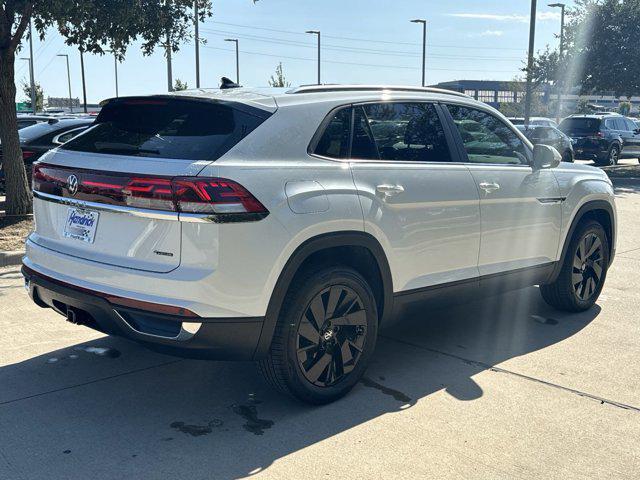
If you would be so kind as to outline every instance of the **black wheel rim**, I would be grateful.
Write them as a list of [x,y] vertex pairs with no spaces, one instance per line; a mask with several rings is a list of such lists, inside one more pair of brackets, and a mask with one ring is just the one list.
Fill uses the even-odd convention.
[[584,236],[579,243],[574,257],[572,273],[572,282],[576,296],[583,301],[589,300],[595,293],[602,280],[604,268],[603,243],[597,235],[591,233]]
[[299,323],[297,334],[297,358],[302,373],[309,382],[320,387],[329,387],[339,382],[354,369],[363,352],[367,331],[367,315],[360,297],[350,288],[338,285],[327,288],[314,297],[307,307]]

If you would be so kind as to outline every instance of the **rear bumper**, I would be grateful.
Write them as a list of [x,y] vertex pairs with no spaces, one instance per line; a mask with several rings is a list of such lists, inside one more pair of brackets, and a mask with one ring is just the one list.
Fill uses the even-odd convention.
[[114,304],[103,294],[65,283],[37,272],[31,268],[23,265],[22,270],[30,296],[40,307],[53,309],[74,323],[78,323],[108,334],[128,338],[160,352],[184,357],[221,360],[252,360],[257,346],[264,322],[264,317],[218,318],[188,317],[135,308]]
[[576,144],[573,145],[574,155],[576,159],[587,160],[603,160],[607,158],[608,152],[608,143],[579,140]]

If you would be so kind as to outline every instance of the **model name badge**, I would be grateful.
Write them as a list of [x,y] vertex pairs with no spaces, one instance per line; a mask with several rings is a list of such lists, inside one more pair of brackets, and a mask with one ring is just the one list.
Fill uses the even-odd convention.
[[158,255],[172,257],[174,256],[174,254],[170,252],[166,252],[162,251],[154,250],[154,253]]

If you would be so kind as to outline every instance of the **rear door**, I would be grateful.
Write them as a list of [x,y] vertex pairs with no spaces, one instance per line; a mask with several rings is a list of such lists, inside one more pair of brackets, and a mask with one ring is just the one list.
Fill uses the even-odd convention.
[[120,98],[105,105],[93,127],[42,157],[34,172],[34,205],[36,229],[30,240],[54,251],[93,261],[130,268],[158,272],[167,272],[179,266],[181,251],[181,227],[173,198],[171,178],[195,175],[238,142],[269,116],[269,112],[244,105],[163,97]]
[[[533,170],[530,165],[531,151],[510,126],[491,113],[482,109],[459,105],[448,105],[448,111],[459,135],[469,169],[480,193],[481,229],[481,245],[479,259],[479,274],[483,276],[555,262],[558,249],[561,221],[561,203],[557,181],[551,170]],[[469,135],[471,124],[475,135]]]
[[450,149],[450,134],[443,126],[439,105],[407,101],[375,103],[356,106],[353,112],[353,138],[351,148],[351,167],[363,210],[366,230],[379,239],[389,253],[395,291],[408,291],[445,283],[478,278],[477,264],[480,241],[480,216],[478,192],[471,175],[464,165],[456,162],[456,153]]

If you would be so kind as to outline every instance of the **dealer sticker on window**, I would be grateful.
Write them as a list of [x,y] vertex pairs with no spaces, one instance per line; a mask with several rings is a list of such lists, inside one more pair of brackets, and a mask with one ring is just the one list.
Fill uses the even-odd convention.
[[70,207],[67,213],[67,217],[63,233],[64,237],[71,238],[93,244],[99,216],[99,213],[95,211],[72,207]]

